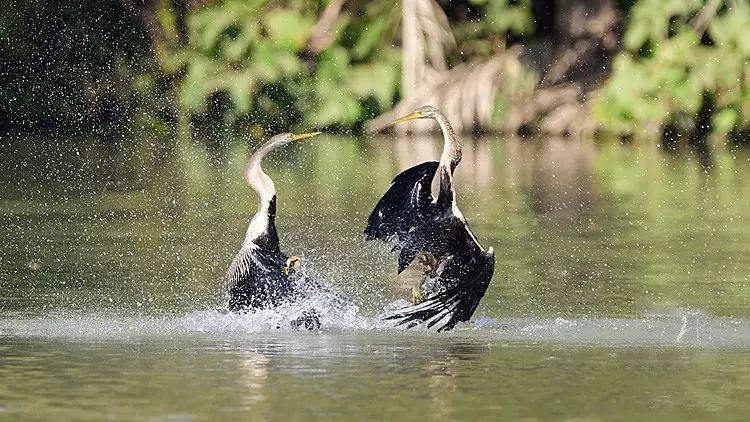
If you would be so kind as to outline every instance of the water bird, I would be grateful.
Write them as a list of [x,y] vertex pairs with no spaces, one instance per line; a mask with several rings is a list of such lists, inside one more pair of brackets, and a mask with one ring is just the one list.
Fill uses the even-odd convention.
[[[410,168],[397,175],[370,215],[364,234],[367,240],[378,240],[394,244],[393,250],[398,252],[398,273],[402,272],[417,257],[423,273],[421,282],[412,291],[412,305],[385,314],[384,319],[396,321],[396,325],[411,327],[424,323],[430,328],[434,327],[439,331],[452,329],[456,324],[470,319],[486,291],[494,272],[495,258],[492,246],[486,251],[482,248],[457,205],[453,174],[461,159],[462,154],[460,141],[447,118],[434,106],[422,106],[411,113],[396,120],[394,124],[416,119],[435,119],[440,126],[444,139],[443,149],[440,161],[428,161]],[[434,177],[438,177],[439,187],[437,196],[433,197],[431,188]]]
[[[259,206],[248,227],[242,247],[231,263],[225,277],[226,288],[229,296],[228,307],[230,311],[238,313],[261,309],[269,309],[304,298],[322,288],[321,284],[301,271],[302,259],[298,256],[289,256],[281,251],[275,221],[277,210],[277,198],[274,182],[262,169],[261,162],[264,157],[273,151],[296,141],[301,141],[320,134],[320,132],[298,134],[284,133],[274,136],[257,150],[249,159],[244,176],[247,183],[259,196]],[[314,329],[320,325],[318,317],[314,310],[304,312],[300,318],[292,322],[292,326]]]

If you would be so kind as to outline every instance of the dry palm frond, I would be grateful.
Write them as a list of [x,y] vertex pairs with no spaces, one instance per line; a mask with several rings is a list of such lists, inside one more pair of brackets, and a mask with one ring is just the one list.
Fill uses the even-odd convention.
[[[502,94],[509,102],[509,108],[514,109],[530,99],[538,79],[535,74],[524,67],[519,58],[520,49],[514,48],[498,54],[486,61],[463,64],[437,74],[431,82],[422,84],[415,92],[396,105],[392,110],[367,123],[367,130],[371,132],[380,131],[389,125],[396,117],[409,112],[420,105],[429,104],[439,107],[453,124],[455,130],[460,131],[470,130],[476,127],[491,127],[493,114],[497,103],[497,95]],[[429,130],[434,127],[429,122],[413,121],[411,128],[418,131]]]
[[[595,126],[585,97],[595,94],[581,82],[569,81],[569,73],[585,58],[598,53],[600,45],[611,49],[619,16],[610,8],[603,7],[595,16],[588,18],[581,13],[574,15],[576,34],[582,37],[561,50],[541,81],[538,75],[521,62],[521,49],[517,47],[501,51],[489,59],[465,63],[449,69],[444,51],[456,45],[446,17],[439,5],[433,0],[403,0],[402,5],[402,28],[403,68],[401,92],[404,98],[391,110],[366,123],[366,131],[376,132],[386,128],[397,117],[407,113],[419,106],[429,104],[440,108],[450,120],[457,131],[466,131],[478,128],[496,128],[508,132],[537,131],[557,135],[588,135],[594,132]],[[407,125],[399,125],[393,129],[399,133],[409,130],[421,132],[437,129],[428,122],[416,120]],[[498,105],[504,105],[503,124],[493,123]]]
[[448,67],[444,51],[456,45],[446,16],[438,4],[433,0],[402,0],[402,53],[403,61],[402,88],[405,97],[407,97],[418,89],[424,83],[432,80]]
[[[520,49],[505,50],[486,61],[468,63],[449,68],[445,55],[445,51],[456,46],[446,15],[434,0],[403,0],[402,5],[402,55],[403,59],[402,92],[404,99],[392,110],[367,123],[367,131],[378,131],[383,129],[396,117],[424,104],[432,104],[442,109],[457,131],[469,130],[475,127],[489,127],[496,107],[498,93],[502,91],[511,102],[529,97],[537,81],[536,76],[522,65],[519,58]],[[409,128],[420,131],[429,130],[433,126],[426,122],[415,121],[411,125],[399,126],[396,130],[405,131]]]

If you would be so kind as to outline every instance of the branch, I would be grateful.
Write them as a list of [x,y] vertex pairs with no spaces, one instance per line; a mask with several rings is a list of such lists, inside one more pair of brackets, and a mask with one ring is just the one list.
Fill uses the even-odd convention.
[[694,18],[690,24],[698,36],[702,37],[706,30],[708,25],[715,15],[721,0],[710,0],[701,10],[699,14]]
[[307,47],[308,51],[316,55],[326,49],[333,41],[333,35],[331,30],[338,17],[345,2],[345,0],[332,0],[326,7],[317,23],[314,27],[309,41]]

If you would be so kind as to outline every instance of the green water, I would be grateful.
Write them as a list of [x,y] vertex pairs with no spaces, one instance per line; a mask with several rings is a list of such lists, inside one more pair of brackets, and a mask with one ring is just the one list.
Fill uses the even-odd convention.
[[293,146],[273,156],[264,166],[279,190],[278,227],[285,252],[304,255],[308,268],[340,290],[350,300],[347,309],[331,311],[323,331],[311,333],[274,329],[278,315],[231,316],[221,312],[221,278],[240,243],[257,201],[241,180],[244,163],[252,144],[154,146],[155,142],[29,139],[0,141],[0,414],[0,419],[105,420],[206,420],[234,418],[256,420],[745,420],[750,412],[750,255],[750,151],[725,149],[706,159],[688,151],[667,152],[651,146],[548,140],[523,141],[492,138],[465,142],[464,159],[457,172],[460,205],[482,245],[497,250],[496,275],[472,322],[444,335],[388,328],[374,317],[384,306],[406,296],[417,275],[413,269],[397,277],[393,258],[386,247],[362,242],[361,231],[370,210],[398,170],[439,155],[440,143],[433,138],[360,140],[330,136]]

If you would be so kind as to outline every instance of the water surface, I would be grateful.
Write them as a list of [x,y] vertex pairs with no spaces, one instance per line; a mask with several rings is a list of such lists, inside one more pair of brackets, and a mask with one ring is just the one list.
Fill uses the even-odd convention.
[[457,173],[460,205],[482,245],[495,247],[498,258],[495,277],[473,321],[446,335],[389,328],[375,317],[385,305],[405,297],[418,275],[413,269],[398,277],[388,248],[362,242],[361,232],[368,213],[397,171],[440,154],[440,141],[429,137],[402,139],[328,137],[293,146],[273,156],[265,166],[279,190],[279,230],[284,251],[305,256],[307,268],[337,287],[349,300],[349,305],[326,314],[324,331],[311,333],[283,329],[284,312],[232,317],[222,311],[221,277],[241,241],[257,202],[240,177],[252,143],[162,145],[153,140],[21,139],[2,141],[0,184],[0,380],[0,418],[194,420],[240,417],[267,420],[307,419],[344,420],[372,418],[424,419],[629,420],[742,420],[750,411],[750,259],[745,242],[750,236],[750,154],[745,150],[722,151],[707,159],[688,151],[664,151],[651,145],[621,145],[551,139],[527,141],[494,138],[466,141],[464,160]]

